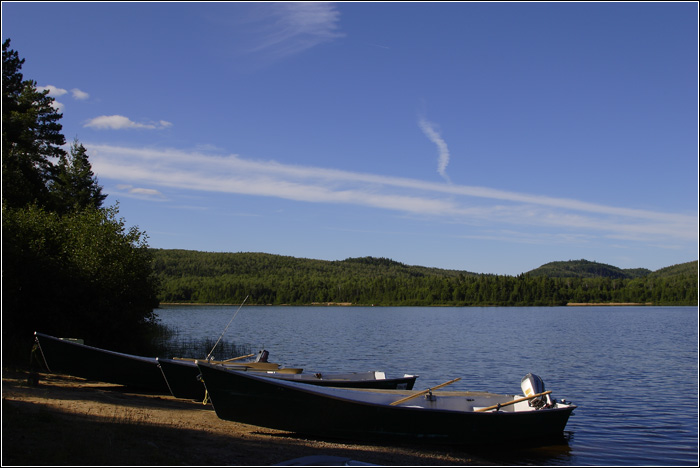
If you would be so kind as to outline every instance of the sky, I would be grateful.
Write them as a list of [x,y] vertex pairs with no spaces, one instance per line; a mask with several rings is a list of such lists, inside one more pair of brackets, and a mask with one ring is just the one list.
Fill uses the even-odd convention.
[[515,276],[550,262],[584,259],[626,268],[657,269],[698,259],[698,6],[696,2],[567,2],[559,3],[385,2],[296,3],[284,2],[2,2],[2,35],[25,62],[21,72],[56,99],[66,140],[83,143],[109,207],[118,204],[121,219],[147,234],[150,247],[218,252],[258,252],[331,261],[368,256],[389,258],[404,264]]

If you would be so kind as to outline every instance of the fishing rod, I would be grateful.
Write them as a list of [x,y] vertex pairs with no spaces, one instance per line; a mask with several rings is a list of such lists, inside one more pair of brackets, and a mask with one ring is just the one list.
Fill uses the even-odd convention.
[[249,296],[248,294],[246,297],[232,317],[220,336],[212,349],[206,357],[206,360],[209,361],[214,350],[219,343],[237,314],[240,310],[248,298]]

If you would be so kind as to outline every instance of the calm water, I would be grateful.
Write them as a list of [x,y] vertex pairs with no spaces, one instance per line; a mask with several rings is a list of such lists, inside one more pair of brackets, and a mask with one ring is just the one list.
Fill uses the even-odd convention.
[[[520,393],[520,379],[530,371],[540,376],[556,398],[564,398],[578,405],[567,426],[568,443],[513,453],[484,453],[484,457],[501,464],[578,465],[698,465],[698,309],[694,307],[595,307],[507,308],[265,307],[249,306],[241,308],[223,338],[252,348],[253,352],[265,347],[270,353],[270,361],[289,367],[302,367],[309,371],[346,371],[385,370],[388,376],[418,373],[417,391],[457,377],[463,378],[449,389]],[[187,338],[218,338],[239,308],[235,306],[169,306],[157,311],[162,323],[178,328]]]

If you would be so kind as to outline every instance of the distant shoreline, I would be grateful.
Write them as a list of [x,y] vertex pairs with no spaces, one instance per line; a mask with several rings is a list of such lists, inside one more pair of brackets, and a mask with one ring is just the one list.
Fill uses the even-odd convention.
[[[181,306],[181,305],[204,306],[231,306],[242,305],[237,303],[203,303],[181,302],[162,302],[158,305],[176,305]],[[347,306],[351,306],[355,304],[348,302],[314,302],[310,304],[303,304],[302,306]],[[252,306],[290,306],[290,304],[246,304]]]
[[650,302],[646,303],[641,303],[626,302],[622,303],[567,303],[567,306],[650,306],[654,304]]
[[[652,302],[641,303],[631,302],[611,302],[589,303],[575,303],[571,302],[566,304],[566,306],[578,307],[583,306],[653,306]],[[241,305],[234,303],[203,303],[181,302],[163,302],[159,305],[194,306],[230,306]],[[314,303],[302,305],[303,306],[351,306],[355,305],[360,306],[359,304],[355,304],[348,302],[314,302]],[[289,306],[289,304],[279,304],[275,305],[271,304],[248,304],[252,306],[258,306],[262,305],[267,306]],[[446,307],[443,305],[436,305],[434,306],[423,306],[426,307]],[[458,307],[485,307],[483,306],[455,306]],[[502,306],[505,307],[520,307],[518,306]],[[399,308],[403,306],[395,306]],[[542,306],[545,307],[552,307],[550,306]]]

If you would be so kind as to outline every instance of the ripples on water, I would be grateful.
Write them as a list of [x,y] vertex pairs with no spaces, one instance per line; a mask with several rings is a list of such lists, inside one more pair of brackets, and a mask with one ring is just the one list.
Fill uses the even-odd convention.
[[[551,465],[698,465],[698,308],[689,307],[430,308],[338,307],[243,307],[225,335],[234,344],[270,351],[270,360],[315,372],[383,370],[389,375],[419,374],[415,389],[423,389],[457,377],[463,378],[449,388],[520,394],[520,379],[530,371],[541,376],[556,398],[564,398],[578,405],[567,426],[568,443],[535,449],[480,454],[496,463]],[[238,307],[230,306],[176,306],[157,310],[163,324],[175,326],[194,339],[219,337]]]

